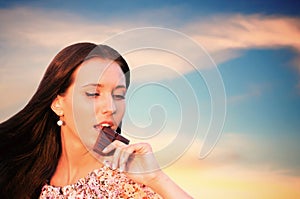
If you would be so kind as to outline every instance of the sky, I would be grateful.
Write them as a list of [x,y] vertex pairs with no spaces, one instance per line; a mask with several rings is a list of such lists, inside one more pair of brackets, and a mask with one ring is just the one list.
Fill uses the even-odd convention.
[[0,100],[0,120],[3,121],[13,115],[25,105],[34,93],[47,66],[59,50],[73,43],[85,41],[108,44],[120,51],[128,62],[132,70],[132,81],[127,98],[127,110],[123,123],[123,134],[134,141],[146,141],[150,143],[166,173],[188,192],[196,198],[300,198],[300,174],[300,122],[300,1],[224,1],[219,0],[201,1],[87,1],[14,1],[0,1],[0,90],[2,94]]

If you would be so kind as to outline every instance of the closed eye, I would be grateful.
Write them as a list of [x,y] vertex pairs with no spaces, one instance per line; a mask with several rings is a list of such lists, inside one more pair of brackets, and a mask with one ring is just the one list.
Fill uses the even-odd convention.
[[124,100],[125,98],[125,96],[123,95],[113,95],[113,98],[116,100]]
[[94,92],[93,93],[85,92],[86,96],[91,97],[95,97],[100,96],[100,93]]

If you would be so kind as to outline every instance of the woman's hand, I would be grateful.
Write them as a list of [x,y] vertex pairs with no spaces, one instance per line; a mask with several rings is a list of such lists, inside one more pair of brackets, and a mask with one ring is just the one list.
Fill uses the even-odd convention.
[[141,143],[126,145],[121,142],[116,140],[105,148],[102,153],[108,153],[115,150],[114,154],[110,157],[106,159],[106,164],[113,169],[119,169],[121,172],[125,172],[129,177],[135,181],[149,186],[152,182],[164,175],[164,174],[160,169],[159,165],[157,162],[150,145],[146,143]]
[[112,151],[115,150],[113,155],[105,158],[106,163],[105,164],[113,169],[118,169],[123,172],[134,181],[144,184],[150,187],[165,199],[181,198],[182,199],[188,199],[192,198],[173,181],[160,169],[159,165],[154,156],[152,149],[150,145],[146,143],[141,143],[126,145],[120,141],[116,140],[105,148],[102,152],[107,154]]

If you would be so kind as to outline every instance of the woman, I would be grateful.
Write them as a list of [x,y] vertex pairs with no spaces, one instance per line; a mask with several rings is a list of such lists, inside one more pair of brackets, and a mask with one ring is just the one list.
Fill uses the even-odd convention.
[[[157,163],[148,144],[141,143],[126,145],[117,140],[110,144],[102,151],[102,155],[97,155],[93,151],[98,134],[98,129],[108,125],[112,129],[121,132],[119,127],[125,110],[125,94],[130,81],[130,75],[128,65],[119,53],[107,46],[88,43],[79,43],[67,47],[58,53],[49,66],[36,92],[24,109],[0,125],[0,134],[1,138],[0,147],[0,180],[1,198],[61,198],[69,196],[81,198],[118,198],[122,197],[151,198],[191,198],[157,167]],[[113,155],[107,155],[113,151]]]

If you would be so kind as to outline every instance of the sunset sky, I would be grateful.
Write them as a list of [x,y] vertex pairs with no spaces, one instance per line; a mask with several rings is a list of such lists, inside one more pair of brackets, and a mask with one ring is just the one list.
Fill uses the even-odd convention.
[[120,51],[128,62],[132,70],[132,84],[127,97],[127,111],[123,123],[124,135],[135,141],[146,141],[151,143],[162,166],[169,175],[188,192],[196,198],[214,199],[219,198],[300,198],[300,40],[300,2],[296,0],[252,1],[226,1],[222,0],[188,1],[121,1],[39,1],[35,0],[27,1],[16,0],[8,1],[0,0],[0,93],[0,120],[4,121],[23,107],[34,93],[47,66],[59,50],[73,43],[85,41],[108,44]]

